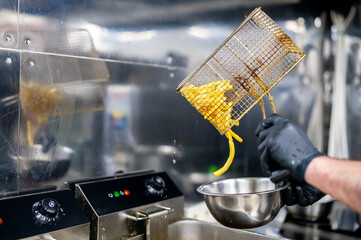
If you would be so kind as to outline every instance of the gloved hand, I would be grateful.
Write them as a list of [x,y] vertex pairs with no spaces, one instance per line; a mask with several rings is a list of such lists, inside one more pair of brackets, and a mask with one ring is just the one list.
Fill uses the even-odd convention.
[[281,169],[287,169],[290,173],[292,177],[301,183],[305,182],[304,176],[307,166],[314,158],[323,154],[316,149],[300,126],[277,114],[273,114],[261,122],[256,129],[256,134],[259,138],[259,144],[258,149],[260,153],[262,171],[266,174],[270,176],[272,172]]
[[294,181],[291,181],[291,185],[287,188],[285,190],[281,191],[281,198],[284,203],[289,206],[291,206],[297,204],[301,206],[307,206],[312,204],[316,202],[324,196],[326,195],[320,191],[316,188],[306,183],[298,183]]

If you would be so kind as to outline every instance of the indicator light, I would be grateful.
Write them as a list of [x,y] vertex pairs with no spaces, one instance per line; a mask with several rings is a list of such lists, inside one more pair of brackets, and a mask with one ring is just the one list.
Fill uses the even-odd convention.
[[130,194],[129,190],[124,190],[124,194],[126,195],[130,195]]
[[1,217],[0,219],[0,225],[4,224],[3,223],[3,219]]
[[115,197],[119,197],[120,195],[121,194],[117,191],[114,191],[114,195]]
[[123,197],[124,193],[123,191],[119,191],[120,195],[122,195]]
[[108,196],[111,198],[113,198],[113,194],[112,193],[108,193]]

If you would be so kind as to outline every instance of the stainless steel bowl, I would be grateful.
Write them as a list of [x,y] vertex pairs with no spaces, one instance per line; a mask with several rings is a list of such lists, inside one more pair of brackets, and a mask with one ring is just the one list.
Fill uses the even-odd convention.
[[206,204],[213,217],[220,223],[228,227],[241,229],[258,227],[266,224],[273,220],[283,205],[280,192],[289,186],[289,183],[281,187],[277,187],[269,178],[239,178],[237,179],[228,179],[202,185],[196,189],[199,193],[203,194]]
[[65,175],[69,169],[75,154],[73,150],[67,147],[58,145],[51,148],[46,152],[42,151],[43,146],[39,144],[36,144],[32,146],[20,146],[20,155],[14,155],[9,152],[9,156],[15,161],[20,160],[22,171],[26,178],[30,178],[33,180],[40,181],[44,180],[57,179]]

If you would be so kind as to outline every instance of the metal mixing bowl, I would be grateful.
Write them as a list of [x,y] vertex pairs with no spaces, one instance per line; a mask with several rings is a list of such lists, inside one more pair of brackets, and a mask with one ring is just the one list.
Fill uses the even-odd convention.
[[241,229],[258,227],[266,224],[273,220],[283,205],[280,192],[289,186],[289,182],[281,187],[276,186],[269,178],[238,178],[236,179],[229,179],[201,185],[197,190],[199,193],[203,194],[206,204],[213,217],[220,223],[228,227]]
[[20,146],[20,155],[14,155],[9,152],[9,156],[15,161],[20,160],[22,171],[26,178],[29,178],[33,180],[38,181],[57,179],[65,175],[68,171],[75,154],[73,150],[67,147],[58,145],[51,148],[46,152],[42,151],[43,146],[39,144],[36,144],[32,146]]

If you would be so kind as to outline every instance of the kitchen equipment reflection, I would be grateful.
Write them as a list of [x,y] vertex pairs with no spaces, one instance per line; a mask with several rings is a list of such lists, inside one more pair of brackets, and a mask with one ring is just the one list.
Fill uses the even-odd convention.
[[10,152],[15,155],[18,153],[18,137],[17,139],[18,132],[19,114],[18,110],[19,106],[19,75],[20,54],[12,51],[0,51],[0,119],[0,187],[2,196],[8,192],[18,190],[18,175],[19,167],[17,162],[14,162],[8,154]]
[[[105,106],[106,87],[108,83],[109,73],[104,61],[92,59],[80,59],[68,56],[28,53],[22,53],[20,95],[20,133],[19,160],[21,172],[20,188],[28,188],[37,185],[36,181],[41,180],[41,186],[48,184],[45,180],[55,181],[70,174],[76,175],[75,171],[79,173],[93,175],[92,171],[101,171],[102,169],[96,167],[89,170],[79,166],[86,156],[82,153],[89,144],[97,145],[97,148],[89,148],[88,152],[101,157],[102,134],[97,134],[95,130],[102,131],[103,113]],[[60,152],[68,154],[68,159],[57,159]],[[92,122],[96,122],[100,125],[96,127]],[[46,159],[39,159],[46,154]],[[37,155],[30,155],[36,151]],[[37,150],[27,151],[32,148]],[[70,155],[71,150],[74,154]]]
[[104,88],[105,80],[100,80],[98,81],[74,82],[68,83],[50,84],[48,85],[30,81],[21,85],[20,98],[25,116],[31,119],[35,118],[39,122],[45,122],[49,120],[49,118],[58,115],[83,113],[104,110],[104,106],[103,99],[105,95]]
[[331,209],[332,205],[334,201],[329,195],[327,195],[315,203],[309,206],[304,207],[297,205],[292,206],[288,206],[287,209],[289,215],[296,219],[307,221],[314,221],[325,220],[329,216]]
[[32,146],[20,146],[20,154],[19,158],[9,152],[13,161],[18,161],[19,159],[22,171],[21,173],[26,179],[26,176],[34,180],[39,181],[49,180],[61,178],[66,174],[70,167],[71,163],[74,159],[75,155],[74,151],[68,147],[58,145],[50,147],[51,148],[44,151],[44,146],[40,144],[36,144]]

